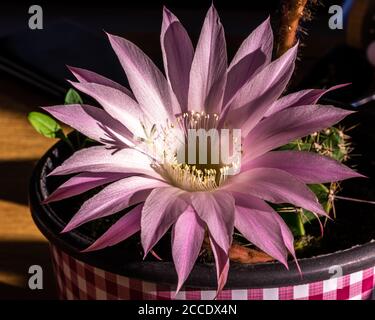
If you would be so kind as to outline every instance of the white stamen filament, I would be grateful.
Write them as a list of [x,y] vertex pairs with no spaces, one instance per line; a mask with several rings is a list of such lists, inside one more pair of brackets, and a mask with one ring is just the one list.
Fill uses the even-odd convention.
[[185,112],[178,116],[177,117],[177,121],[180,126],[184,131],[186,133],[188,129],[204,129],[208,130],[213,128],[217,128],[217,127],[219,120],[219,116],[215,113],[210,115],[203,112],[199,112],[192,111],[188,112]]

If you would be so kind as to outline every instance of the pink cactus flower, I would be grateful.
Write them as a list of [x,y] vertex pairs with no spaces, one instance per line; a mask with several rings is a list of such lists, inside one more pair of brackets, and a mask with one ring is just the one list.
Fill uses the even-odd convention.
[[[84,203],[63,231],[67,232],[89,221],[111,215],[131,206],[135,206],[115,223],[85,251],[96,250],[117,244],[140,231],[144,255],[148,254],[165,233],[172,227],[172,256],[178,276],[177,292],[181,288],[191,271],[199,255],[204,237],[208,236],[216,263],[218,291],[222,290],[227,280],[229,265],[228,254],[235,228],[252,243],[287,267],[288,253],[295,257],[292,233],[282,219],[268,203],[289,203],[320,215],[327,215],[316,197],[306,184],[322,183],[362,176],[332,159],[314,153],[293,151],[274,151],[291,141],[335,124],[352,112],[325,105],[315,104],[327,90],[305,90],[281,97],[293,73],[298,44],[272,62],[273,36],[269,19],[256,28],[244,41],[228,66],[224,29],[213,5],[207,13],[195,51],[185,29],[176,17],[165,8],[160,36],[165,76],[136,45],[118,36],[108,35],[111,44],[126,74],[130,89],[93,72],[77,68],[70,69],[79,82],[71,82],[74,87],[94,98],[103,108],[86,105],[61,105],[43,108],[56,118],[101,144],[77,151],[50,174],[55,175],[76,174],[56,190],[45,202],[51,202],[73,196],[102,185],[106,185],[101,191]],[[241,129],[241,166],[237,174],[229,175],[225,171],[234,164],[204,164],[197,166],[176,160],[176,149],[181,148],[181,141],[174,137],[176,127],[186,137],[188,129]]]

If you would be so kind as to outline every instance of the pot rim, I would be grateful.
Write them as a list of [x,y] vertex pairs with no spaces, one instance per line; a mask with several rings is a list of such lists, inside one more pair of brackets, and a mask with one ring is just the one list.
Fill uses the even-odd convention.
[[[53,161],[58,161],[60,151],[67,148],[63,141],[59,141],[50,148],[37,163],[33,171],[29,185],[29,204],[33,219],[38,228],[49,241],[63,251],[77,259],[106,271],[128,277],[141,279],[147,281],[171,285],[177,285],[177,275],[172,262],[155,261],[127,261],[123,257],[123,251],[115,250],[108,248],[98,251],[83,254],[81,250],[87,247],[94,240],[78,231],[74,230],[68,233],[61,234],[60,232],[65,225],[58,215],[48,204],[44,205],[40,203],[48,193],[46,187],[45,179],[46,173],[50,171]],[[342,268],[342,275],[349,274],[375,266],[375,239],[365,244],[357,245],[350,248],[332,253],[319,255],[314,257],[298,259],[302,272],[302,276],[293,261],[289,260],[289,271],[280,262],[271,262],[255,264],[243,264],[231,262],[227,283],[225,288],[230,289],[270,288],[299,285],[326,280],[334,276],[332,267],[338,266]],[[217,287],[216,271],[214,263],[196,263],[189,277],[185,283],[185,287],[205,289],[213,289]]]

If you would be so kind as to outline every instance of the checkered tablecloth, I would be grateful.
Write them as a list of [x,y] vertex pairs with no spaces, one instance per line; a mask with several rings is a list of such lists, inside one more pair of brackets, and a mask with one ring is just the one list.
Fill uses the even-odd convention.
[[[115,274],[97,268],[77,260],[51,245],[53,263],[57,279],[58,288],[61,299],[96,299],[100,300],[117,299],[156,300],[183,299],[206,300],[213,299],[215,295],[215,290],[201,290],[185,288],[175,296],[173,287],[144,281]],[[336,300],[357,300],[373,298],[375,267],[339,277],[303,285],[275,288],[223,290],[218,296],[217,300]]]

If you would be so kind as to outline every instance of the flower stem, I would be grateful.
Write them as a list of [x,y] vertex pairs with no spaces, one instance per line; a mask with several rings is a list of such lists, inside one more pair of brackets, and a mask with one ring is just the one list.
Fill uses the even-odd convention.
[[279,33],[279,38],[276,50],[276,57],[279,57],[283,54],[289,49],[296,43],[296,34],[298,30],[300,19],[303,17],[306,4],[307,4],[307,0],[283,0],[281,7],[281,15]]

